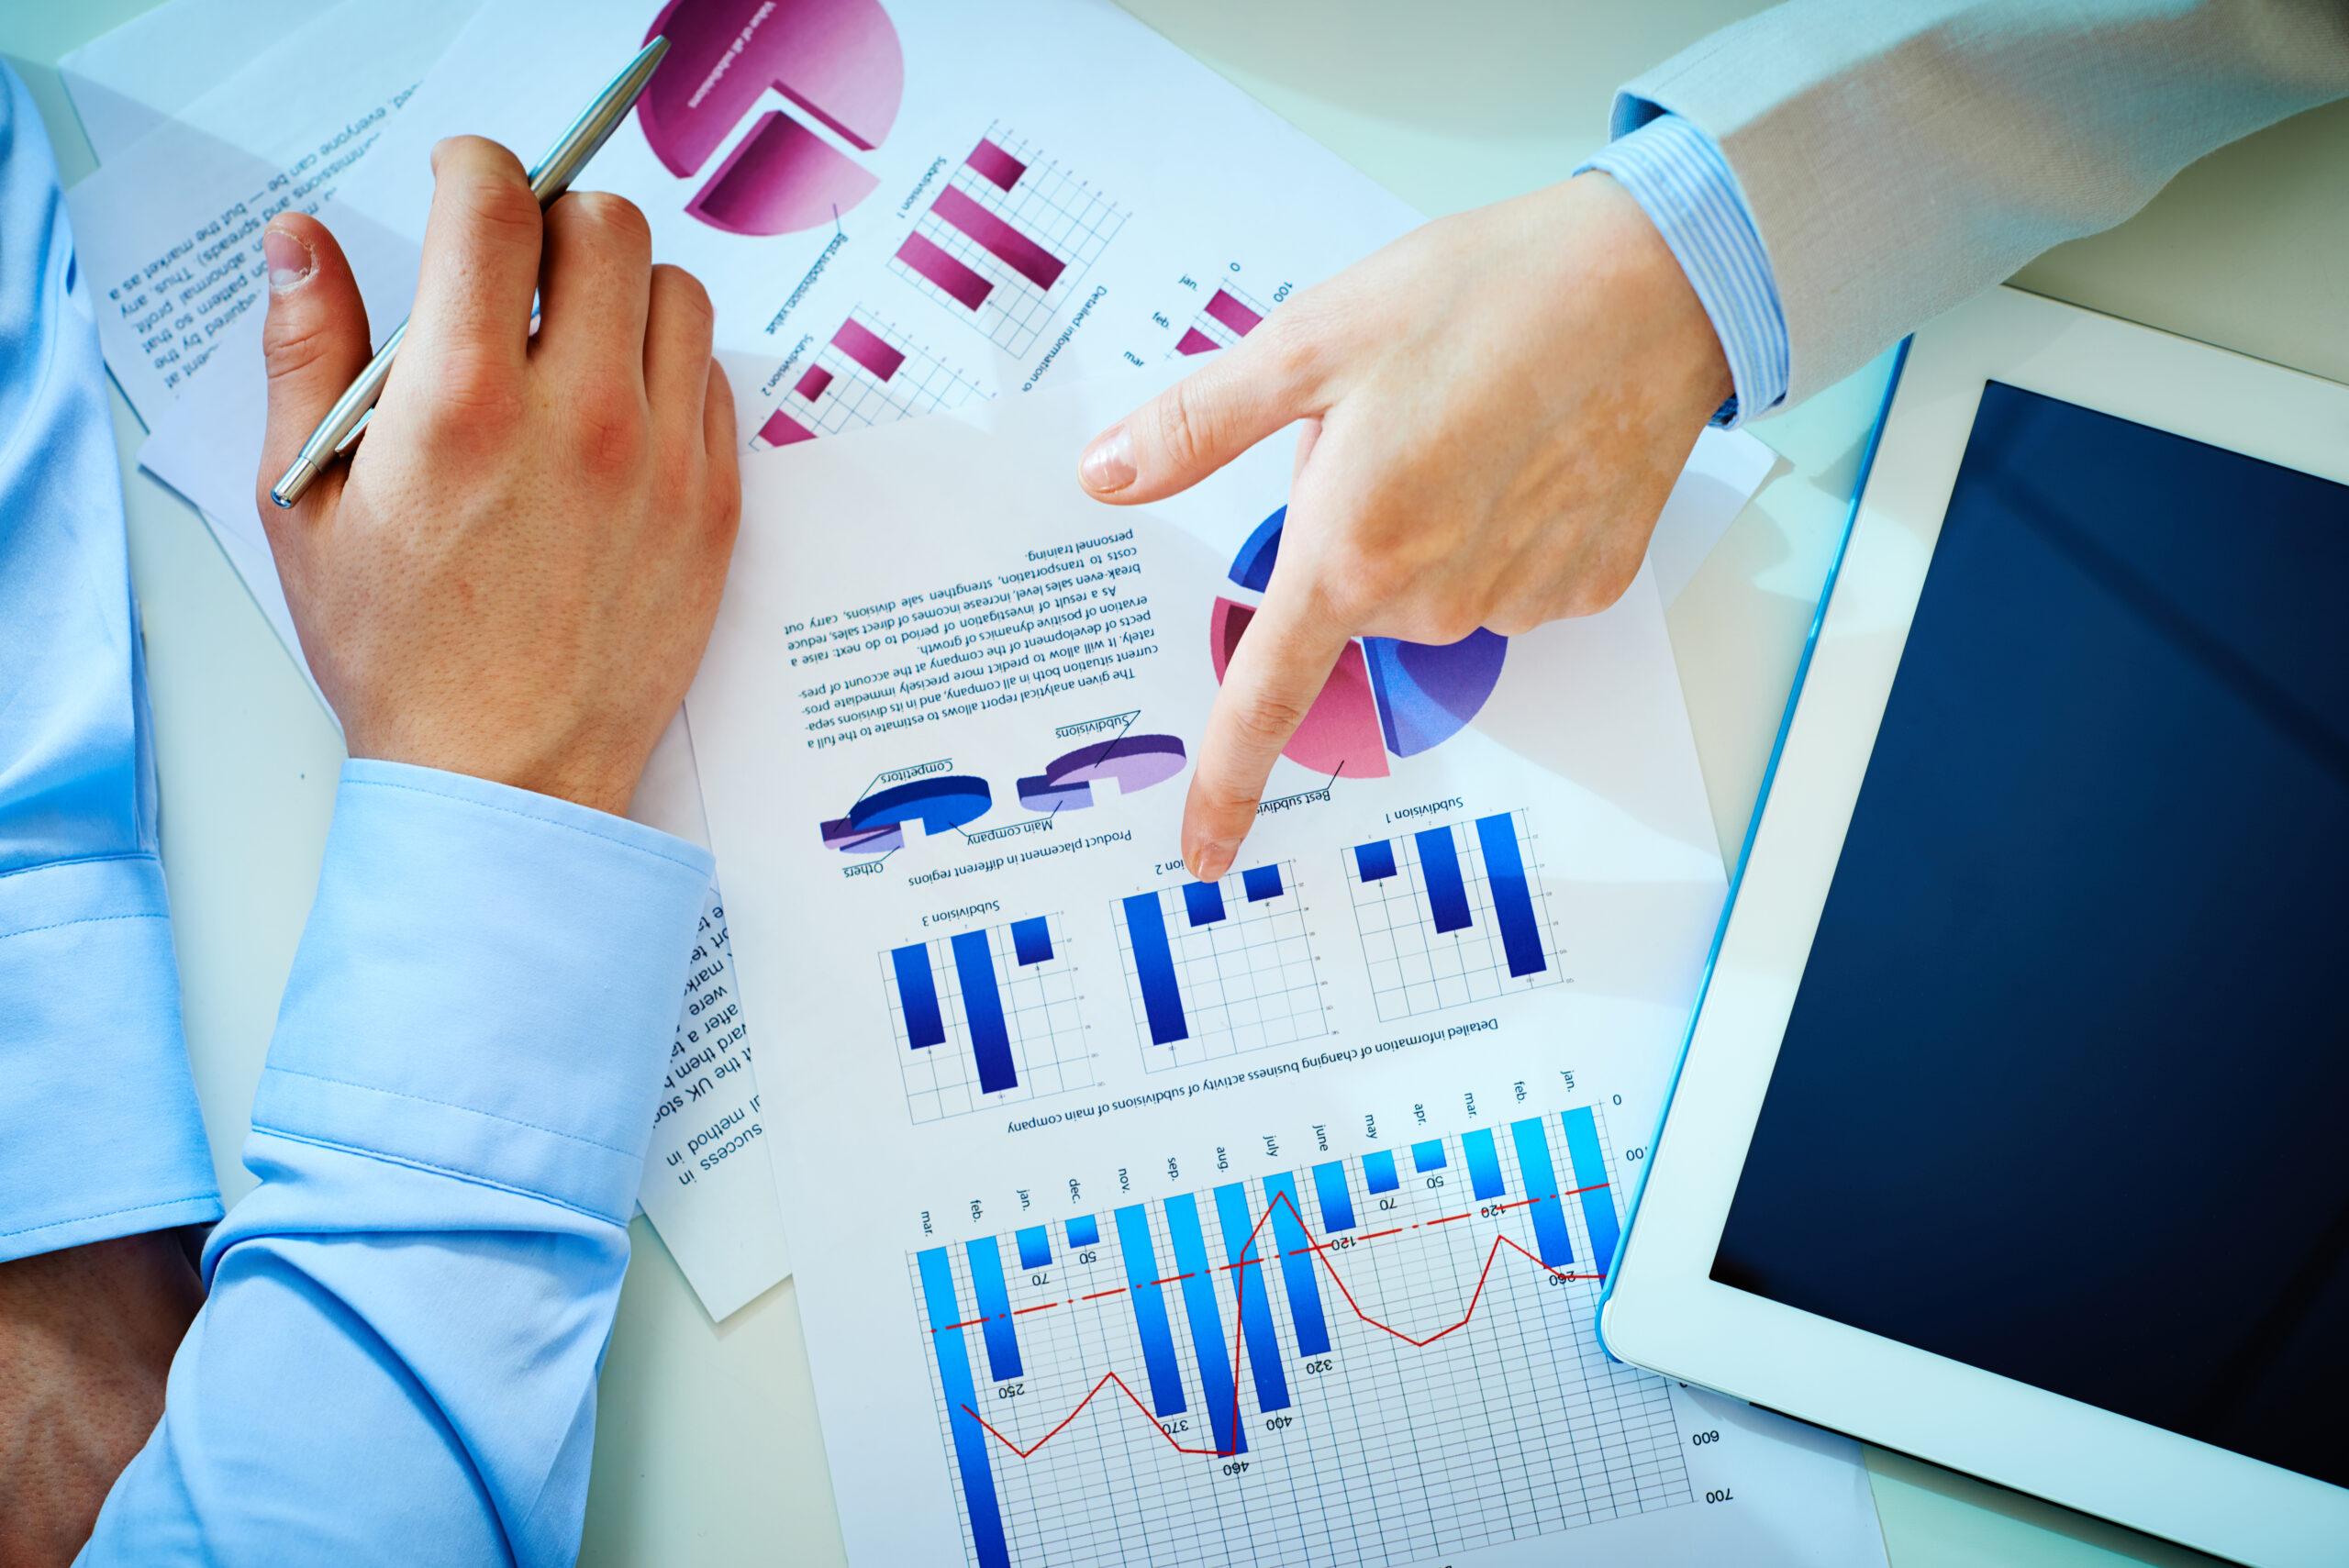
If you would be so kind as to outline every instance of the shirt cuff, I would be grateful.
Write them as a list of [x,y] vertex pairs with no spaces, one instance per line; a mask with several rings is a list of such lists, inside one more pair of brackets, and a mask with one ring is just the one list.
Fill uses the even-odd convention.
[[1733,392],[1712,422],[1729,427],[1782,403],[1789,384],[1790,346],[1785,317],[1770,261],[1733,172],[1718,146],[1696,126],[1635,98],[1617,105],[1619,138],[1576,170],[1606,172],[1637,201],[1678,261],[1713,326],[1731,372]]
[[181,1032],[178,991],[161,867],[152,855],[128,854],[33,866],[0,876],[0,1262],[174,1226],[213,1222],[222,1212]]
[[298,951],[253,1111],[255,1132],[301,1140],[540,1197],[624,1226],[634,1201],[713,861],[705,850],[627,820],[522,790],[429,769],[357,759],[345,764],[316,901]]

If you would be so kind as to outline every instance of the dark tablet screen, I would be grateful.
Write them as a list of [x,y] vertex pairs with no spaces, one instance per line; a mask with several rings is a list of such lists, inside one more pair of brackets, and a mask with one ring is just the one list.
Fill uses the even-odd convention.
[[1711,1273],[1721,1283],[2334,1484],[2349,1480],[2349,487],[1995,383],[1987,387]]

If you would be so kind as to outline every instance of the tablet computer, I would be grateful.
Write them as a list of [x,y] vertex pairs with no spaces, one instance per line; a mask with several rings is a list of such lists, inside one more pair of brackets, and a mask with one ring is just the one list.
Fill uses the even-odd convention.
[[2349,389],[2003,288],[1922,329],[1903,352],[1748,835],[1671,1100],[1601,1313],[1608,1347],[1632,1362],[2203,1549],[2257,1563],[2349,1562]]

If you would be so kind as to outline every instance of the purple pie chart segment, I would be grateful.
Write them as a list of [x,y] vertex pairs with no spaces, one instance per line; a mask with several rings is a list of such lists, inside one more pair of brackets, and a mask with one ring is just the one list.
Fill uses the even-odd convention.
[[827,847],[846,854],[868,855],[886,853],[900,847],[903,842],[902,829],[894,826],[876,828],[858,828],[846,818],[830,820],[820,824],[821,840]]
[[1032,810],[1078,809],[1095,804],[1091,784],[1105,780],[1116,784],[1120,795],[1130,795],[1171,779],[1183,770],[1187,753],[1181,739],[1169,735],[1128,735],[1106,743],[1095,742],[1070,751],[1048,764],[1041,775],[1019,780],[1020,804]]
[[1481,628],[1450,645],[1429,645],[1382,638],[1364,638],[1364,650],[1386,748],[1396,757],[1415,756],[1446,740],[1474,719],[1496,687],[1506,655],[1508,639]]

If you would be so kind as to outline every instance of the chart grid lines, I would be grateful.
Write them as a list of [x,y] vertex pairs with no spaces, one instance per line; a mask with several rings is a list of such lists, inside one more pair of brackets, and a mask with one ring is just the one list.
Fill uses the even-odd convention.
[[[1524,811],[1516,811],[1405,831],[1350,847],[1340,852],[1340,873],[1348,887],[1376,1015],[1385,1023],[1522,991],[1571,983],[1552,917],[1534,834]],[[1516,851],[1516,865],[1505,863],[1509,850]]]
[[[1103,194],[996,122],[989,126],[970,158],[952,166],[942,185],[919,214],[905,246],[887,263],[890,270],[961,321],[974,325],[1006,354],[1024,355],[1032,348],[1124,224],[1128,215]],[[1021,167],[1009,187],[1000,182],[1015,162]]]
[[[1032,923],[1022,920],[907,944],[879,954],[880,975],[911,1119],[918,1124],[1091,1085],[1097,1082],[1094,1058],[1082,1018],[1074,955],[1059,915],[1042,917],[1050,956],[1035,958]],[[985,973],[995,977],[994,1006],[978,991],[966,995],[966,980],[982,983]],[[1017,927],[1030,928],[1030,959],[1022,962]],[[1007,1072],[1013,1081],[992,1087]]]
[[[1340,1162],[1367,1232],[1341,1242],[1301,1218],[1332,1340],[1325,1354],[1307,1356],[1297,1337],[1300,1296],[1265,1251],[1310,1173],[1302,1168],[1122,1206],[1095,1249],[1071,1249],[1012,1282],[1008,1319],[977,1322],[979,1296],[962,1246],[936,1247],[908,1262],[953,1279],[952,1347],[927,1345],[967,1549],[981,1566],[1065,1561],[1337,1565],[1434,1558],[1694,1501],[1669,1385],[1609,1360],[1596,1342],[1597,1273],[1542,1267],[1528,1211],[1537,1201],[1563,1205],[1575,1257],[1591,1261],[1597,1239],[1569,1194],[1528,1199],[1543,1182],[1529,1140],[1538,1138],[1553,1173],[1570,1169],[1569,1141],[1586,1141],[1583,1158],[1610,1159],[1603,1120],[1586,1106],[1526,1115],[1499,1143],[1507,1203],[1474,1206],[1458,1160],[1395,1189],[1373,1192],[1357,1155]],[[1212,1300],[1213,1330],[1231,1380],[1223,1416],[1238,1416],[1227,1445],[1208,1438],[1210,1385],[1191,1335],[1176,1333],[1183,1414],[1153,1420],[1141,1396],[1143,1351],[1123,1283],[1137,1269],[1172,1293],[1188,1286]],[[974,1387],[966,1408],[948,1403],[947,1369],[983,1365],[990,1329],[1019,1335],[1020,1379]],[[1181,1281],[1176,1241],[1197,1223],[1208,1233],[1207,1277]],[[1270,1350],[1285,1375],[1268,1380],[1249,1362]],[[1598,1184],[1616,1215],[1611,1163]]]
[[[1155,1073],[1319,1037],[1328,1032],[1328,1018],[1311,947],[1308,913],[1293,861],[1231,873],[1216,884],[1181,884],[1122,897],[1110,908],[1144,1067]],[[1258,895],[1248,895],[1252,876]]]

